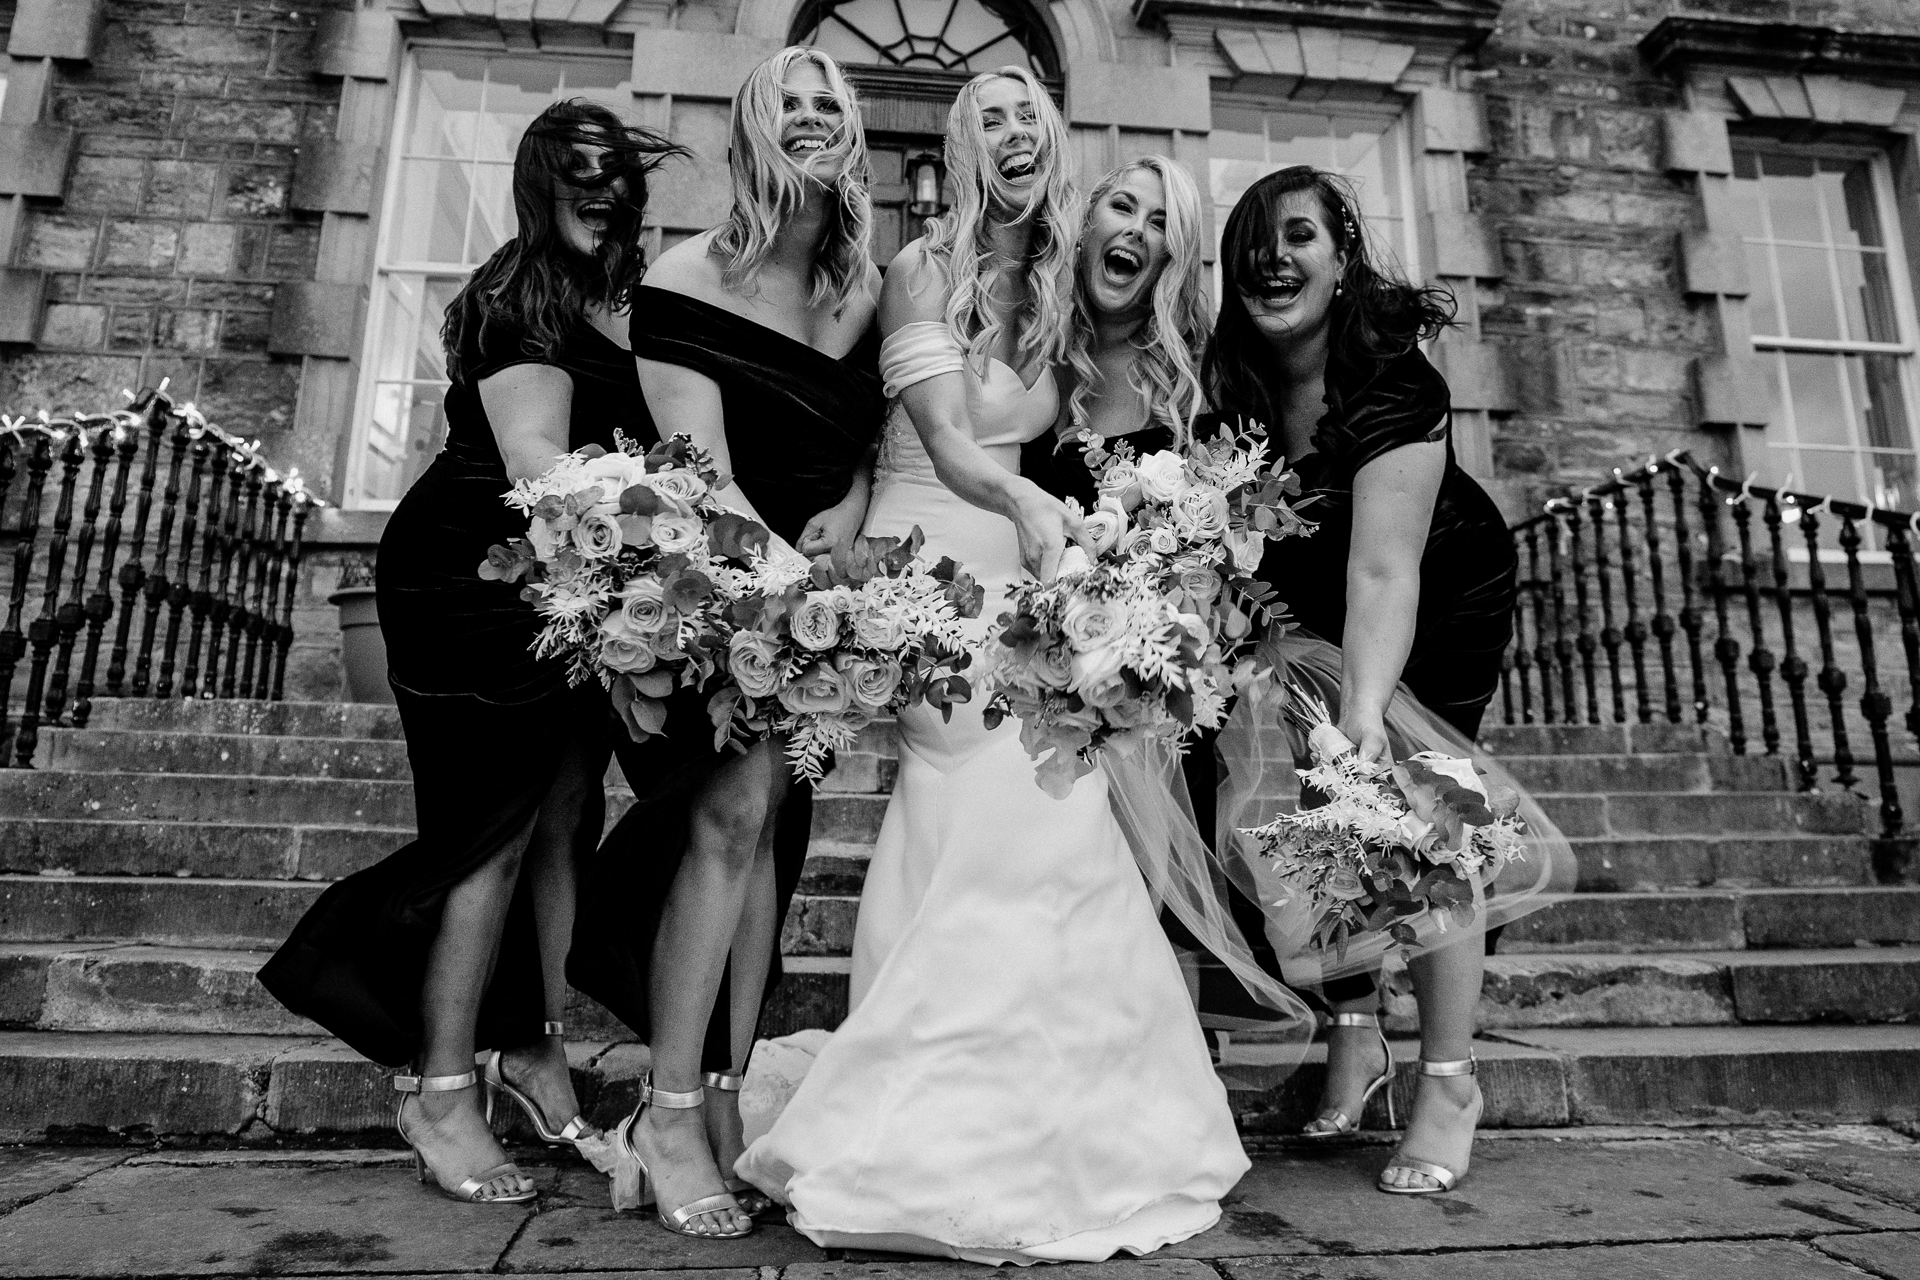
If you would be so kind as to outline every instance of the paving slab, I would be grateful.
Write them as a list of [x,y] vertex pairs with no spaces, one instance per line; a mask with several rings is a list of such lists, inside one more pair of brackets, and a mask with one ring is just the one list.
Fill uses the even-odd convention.
[[[457,1204],[394,1168],[235,1165],[191,1168],[145,1165],[112,1169],[0,1218],[0,1276],[138,1276],[286,1273],[373,1273],[490,1270],[532,1212],[532,1207]],[[528,1168],[538,1182],[552,1183],[551,1168]]]
[[5,1213],[40,1197],[68,1187],[87,1177],[126,1161],[130,1153],[118,1150],[15,1147],[0,1150],[0,1213]]
[[1814,1244],[1822,1251],[1887,1280],[1920,1280],[1920,1235],[1887,1233],[1819,1238]]
[[1564,1142],[1543,1138],[1480,1143],[1460,1189],[1447,1196],[1395,1197],[1375,1191],[1374,1181],[1392,1153],[1379,1147],[1291,1150],[1261,1157],[1231,1196],[1232,1205],[1268,1213],[1334,1254],[1773,1237],[1813,1238],[1836,1230],[1920,1230],[1920,1214],[1791,1174],[1707,1140]]
[[1424,1256],[1259,1259],[1224,1261],[1222,1268],[1229,1280],[1860,1280],[1858,1272],[1801,1244],[1770,1241],[1584,1247],[1549,1251],[1473,1251]]
[[[847,1250],[845,1258],[821,1263],[794,1264],[781,1273],[784,1280],[978,1280],[983,1276],[1020,1274],[1016,1272],[987,1272],[978,1264],[942,1259],[922,1258]],[[1171,1257],[1164,1252],[1149,1258],[1121,1258],[1095,1264],[1061,1264],[1047,1269],[1043,1275],[1069,1274],[1088,1280],[1218,1280],[1218,1273],[1201,1261]]]
[[1869,1126],[1834,1126],[1815,1129],[1731,1130],[1727,1142],[1742,1153],[1817,1180],[1920,1211],[1920,1143],[1888,1128]]

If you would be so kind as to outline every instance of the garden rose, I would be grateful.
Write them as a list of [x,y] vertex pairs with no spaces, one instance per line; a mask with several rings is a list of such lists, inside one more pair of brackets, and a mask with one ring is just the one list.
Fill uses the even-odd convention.
[[866,658],[851,654],[840,654],[836,660],[836,667],[847,684],[852,698],[856,704],[877,711],[885,708],[900,685],[903,673],[899,663],[891,658]]
[[743,694],[751,698],[764,698],[772,695],[779,686],[778,643],[761,632],[742,630],[734,633],[729,642],[727,670]]
[[1252,574],[1258,569],[1264,554],[1266,538],[1255,529],[1234,529],[1227,532],[1226,540],[1235,568],[1244,574]]
[[779,692],[781,705],[794,714],[822,713],[839,713],[847,710],[851,701],[851,691],[846,681],[826,663],[815,662]]
[[1328,894],[1336,900],[1345,901],[1356,900],[1366,895],[1367,889],[1357,873],[1345,868],[1337,868],[1326,877],[1323,886]]
[[789,625],[794,641],[804,648],[817,651],[830,649],[839,638],[840,623],[833,596],[827,592],[809,592],[800,607],[790,616]]
[[599,653],[601,662],[609,669],[622,674],[644,674],[657,666],[658,658],[643,637],[634,637],[624,634],[608,635],[603,632]]
[[1171,451],[1160,451],[1142,458],[1136,465],[1137,476],[1144,496],[1149,502],[1170,502],[1188,487],[1184,460],[1178,453]]
[[1226,496],[1217,489],[1210,486],[1196,486],[1182,492],[1173,500],[1172,513],[1175,525],[1182,535],[1191,540],[1208,541],[1221,538],[1228,528],[1229,510]]
[[1173,529],[1165,526],[1161,526],[1148,531],[1147,544],[1151,551],[1163,555],[1171,555],[1179,549],[1179,538]]
[[1118,675],[1125,662],[1118,646],[1109,646],[1073,655],[1070,665],[1070,676],[1069,687],[1083,694],[1088,685]]
[[852,615],[855,641],[863,646],[890,652],[900,649],[906,642],[906,624],[896,611],[869,608]]
[[1126,628],[1127,619],[1123,606],[1117,603],[1078,599],[1069,607],[1061,620],[1061,629],[1072,648],[1081,652],[1111,644]]
[[1203,608],[1211,603],[1219,595],[1222,585],[1219,575],[1210,569],[1199,568],[1182,571],[1179,576],[1179,586],[1197,605]]
[[616,496],[633,482],[633,478],[643,470],[643,460],[631,458],[616,450],[587,461],[581,473],[584,480],[598,485],[603,499],[610,493]]
[[653,542],[661,552],[669,554],[690,552],[701,543],[704,531],[700,521],[691,517],[663,513],[652,517],[650,531]]
[[655,634],[677,622],[677,613],[664,603],[662,588],[658,580],[650,577],[631,579],[618,599],[620,612],[634,629],[648,635]]
[[551,562],[557,549],[558,538],[547,520],[534,516],[529,523],[528,539],[533,548],[535,557],[544,562]]
[[646,478],[646,482],[656,493],[681,503],[691,505],[707,494],[708,487],[705,481],[691,471],[676,469],[654,473]]
[[1066,689],[1071,682],[1073,656],[1071,650],[1062,646],[1055,646],[1036,653],[1031,663],[1031,670],[1036,681],[1045,688],[1056,689]]
[[1105,553],[1117,544],[1126,527],[1124,516],[1103,508],[1096,510],[1085,517],[1084,529],[1096,555]]
[[1127,696],[1126,680],[1116,672],[1086,682],[1077,690],[1085,703],[1103,709],[1111,708],[1122,702]]

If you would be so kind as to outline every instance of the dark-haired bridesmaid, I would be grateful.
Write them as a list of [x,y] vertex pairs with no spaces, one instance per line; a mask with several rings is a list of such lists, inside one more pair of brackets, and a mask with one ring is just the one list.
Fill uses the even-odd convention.
[[514,481],[543,474],[559,456],[591,444],[612,448],[616,424],[644,443],[653,439],[626,341],[625,313],[644,266],[638,240],[649,172],[679,148],[578,99],[547,108],[517,146],[512,188],[518,233],[477,270],[448,309],[443,333],[449,376],[446,446],[392,514],[380,546],[376,576],[382,633],[413,772],[419,838],[382,861],[328,888],[259,975],[274,996],[374,1060],[399,1068],[397,1127],[416,1153],[418,1172],[457,1200],[524,1203],[536,1192],[490,1132],[480,1085],[520,1106],[544,1141],[563,1146],[593,1132],[579,1116],[563,1046],[564,973],[575,905],[574,860],[598,839],[609,706],[597,684],[569,688],[563,661],[535,659],[530,647],[541,625],[517,586],[477,576],[490,546],[525,532],[525,521],[501,501]]
[[[1227,221],[1221,257],[1225,296],[1203,367],[1215,410],[1267,423],[1316,501],[1305,512],[1320,528],[1262,564],[1302,627],[1341,648],[1338,726],[1365,759],[1391,759],[1385,716],[1397,683],[1403,681],[1425,708],[1471,741],[1497,685],[1501,652],[1509,641],[1517,562],[1500,510],[1454,458],[1448,386],[1417,346],[1452,321],[1451,297],[1392,277],[1370,253],[1357,203],[1341,178],[1297,165],[1262,178],[1243,195]],[[1477,929],[1414,958],[1410,966],[1421,1017],[1420,1079],[1406,1137],[1378,1185],[1391,1194],[1449,1191],[1465,1173],[1482,1104],[1470,1048],[1485,959]],[[1353,1130],[1367,1098],[1391,1076],[1392,1062],[1370,987],[1334,998],[1326,1090],[1308,1136],[1329,1136]]]

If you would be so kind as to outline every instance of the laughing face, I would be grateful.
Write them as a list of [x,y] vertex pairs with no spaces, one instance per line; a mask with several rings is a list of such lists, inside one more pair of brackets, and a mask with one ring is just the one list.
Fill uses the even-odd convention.
[[555,203],[556,223],[561,238],[570,250],[583,256],[592,256],[601,242],[623,221],[630,209],[628,184],[624,176],[614,178],[609,182],[599,182],[601,167],[608,153],[607,148],[588,145],[576,145],[572,151],[573,162],[568,174],[555,183]]
[[1316,194],[1302,190],[1283,197],[1279,211],[1280,234],[1259,278],[1237,280],[1241,298],[1256,328],[1271,342],[1292,342],[1324,329],[1334,294],[1347,264],[1347,255],[1337,247],[1327,210]]
[[1151,305],[1152,294],[1172,255],[1167,239],[1166,197],[1163,180],[1150,169],[1132,169],[1100,197],[1090,213],[1080,248],[1079,273],[1087,303],[1097,317],[1112,319],[1142,315]]
[[781,85],[781,103],[778,140],[782,152],[810,175],[823,182],[832,182],[847,159],[845,140],[846,106],[832,89],[821,67],[810,59],[798,59],[787,70]]
[[980,86],[975,97],[986,156],[991,172],[990,184],[998,204],[1015,207],[1025,204],[1045,161],[1036,109],[1025,83],[1001,75]]

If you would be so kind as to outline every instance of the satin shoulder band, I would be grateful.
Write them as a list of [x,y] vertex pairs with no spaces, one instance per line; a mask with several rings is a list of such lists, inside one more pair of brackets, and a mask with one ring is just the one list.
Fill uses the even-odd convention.
[[886,397],[893,398],[906,388],[939,375],[962,371],[965,367],[965,353],[944,322],[922,321],[905,324],[884,340],[880,355],[880,369]]

